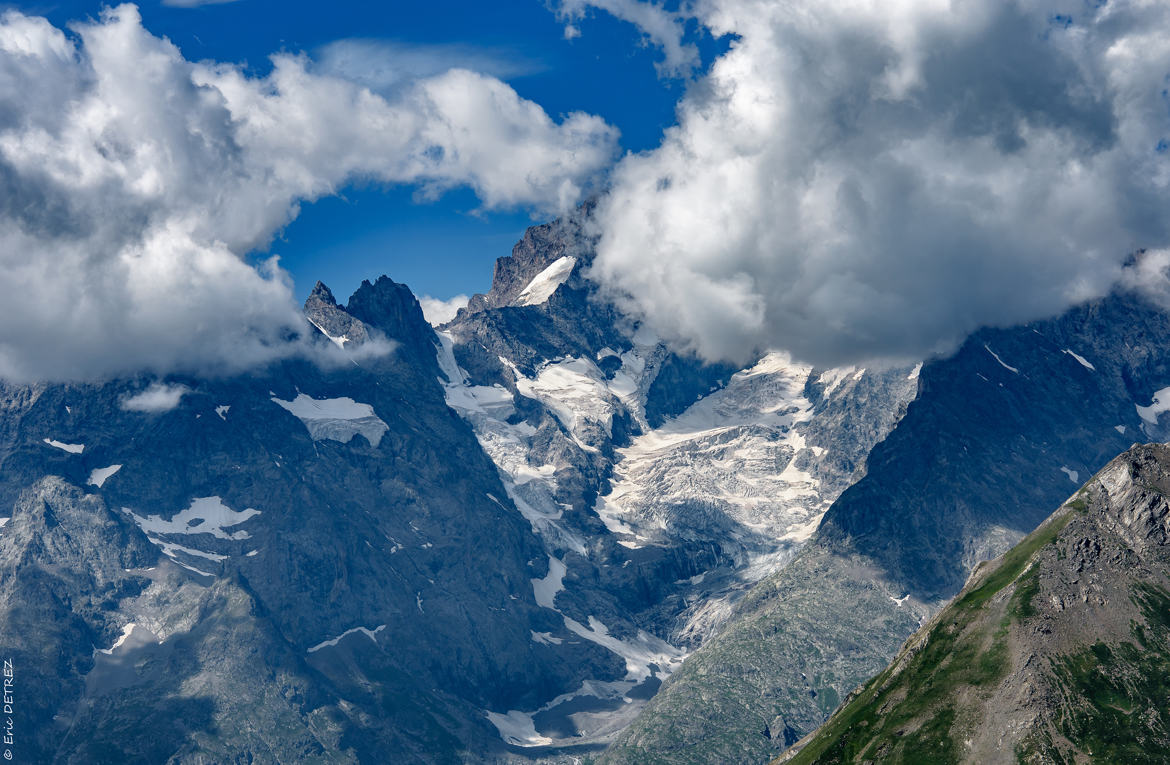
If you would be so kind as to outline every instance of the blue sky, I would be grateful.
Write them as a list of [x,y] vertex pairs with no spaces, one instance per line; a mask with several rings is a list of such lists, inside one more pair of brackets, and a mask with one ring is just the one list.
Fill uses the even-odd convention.
[[[538,103],[555,119],[573,110],[596,114],[621,130],[621,150],[639,151],[656,147],[663,129],[674,121],[674,107],[684,88],[680,81],[659,79],[653,65],[659,54],[642,44],[636,28],[596,12],[577,25],[582,35],[566,41],[563,24],[542,0],[512,0],[486,3],[479,0],[449,0],[322,3],[255,0],[177,7],[146,0],[139,5],[145,28],[178,44],[187,59],[243,63],[256,75],[270,70],[268,55],[282,51],[319,55],[323,47],[338,40],[358,38],[389,42],[418,52],[466,57],[510,84],[523,97]],[[409,187],[366,186],[346,189],[343,195],[308,204],[271,247],[295,279],[297,296],[304,297],[318,279],[328,283],[342,300],[364,279],[385,273],[410,285],[415,292],[441,298],[483,291],[489,286],[494,258],[505,255],[533,219],[528,210],[477,212],[479,202],[469,190],[455,190],[432,202],[418,201]],[[57,26],[98,15],[103,4],[94,2],[12,3],[23,12],[45,16]]]
[[[600,235],[590,275],[623,310],[677,348],[743,364],[768,348],[823,367],[915,360],[949,350],[979,326],[1009,325],[1049,315],[1113,288],[1126,255],[1142,248],[1170,259],[1170,110],[1170,4],[978,0],[955,4],[842,0],[541,0],[320,4],[170,0],[103,10],[91,3],[21,5],[0,16],[0,202],[0,280],[10,286],[9,321],[0,332],[0,378],[87,379],[145,369],[239,369],[299,351],[284,340],[303,320],[295,306],[319,278],[344,300],[363,279],[385,273],[438,300],[486,289],[494,259],[506,255],[537,209],[541,220],[600,190],[591,219]],[[295,281],[293,289],[265,264],[269,243]],[[572,14],[572,36],[554,9]]]

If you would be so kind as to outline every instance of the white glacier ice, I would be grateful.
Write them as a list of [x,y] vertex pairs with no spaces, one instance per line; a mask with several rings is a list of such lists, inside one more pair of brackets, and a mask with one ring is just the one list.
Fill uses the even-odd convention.
[[372,446],[377,447],[388,427],[384,421],[377,417],[371,405],[357,402],[347,397],[317,400],[300,392],[295,399],[288,401],[272,396],[271,400],[300,419],[314,440],[333,440],[347,444],[355,435],[362,434]]
[[569,256],[563,256],[537,274],[517,297],[515,303],[522,306],[543,304],[551,297],[558,287],[569,278],[577,262],[576,258]]
[[115,464],[102,468],[97,468],[91,471],[87,484],[101,488],[107,480],[121,469],[122,464]]

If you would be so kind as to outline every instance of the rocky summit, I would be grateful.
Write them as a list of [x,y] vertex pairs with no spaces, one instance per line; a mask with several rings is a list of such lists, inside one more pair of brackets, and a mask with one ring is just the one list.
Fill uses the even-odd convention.
[[891,666],[860,688],[818,732],[799,744],[776,764],[861,762],[1006,763],[1163,763],[1170,751],[1170,544],[1170,446],[1136,445],[1111,462],[1033,532],[1002,557],[979,566],[958,596],[906,642]]

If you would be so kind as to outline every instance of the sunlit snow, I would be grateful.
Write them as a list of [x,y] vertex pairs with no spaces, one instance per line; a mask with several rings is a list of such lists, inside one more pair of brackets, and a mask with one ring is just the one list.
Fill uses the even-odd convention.
[[506,743],[516,746],[525,747],[544,746],[552,744],[553,740],[547,737],[537,734],[532,715],[516,710],[510,710],[506,715],[487,711],[486,716],[497,729],[501,737]]
[[357,627],[349,629],[337,636],[321,642],[307,649],[309,653],[314,653],[326,647],[336,647],[341,640],[350,635],[360,633],[365,635],[377,645],[377,634],[386,628],[387,625],[383,624],[373,629],[362,627]]
[[334,336],[330,334],[319,324],[311,318],[306,317],[309,322],[319,331],[339,348],[344,349],[349,340],[348,336]]
[[1089,362],[1083,357],[1069,349],[1064,349],[1063,352],[1071,356],[1080,364],[1091,371],[1095,371],[1095,366]]
[[1001,357],[997,354],[985,343],[984,347],[990,355],[992,355],[999,364],[1006,369],[1018,375],[1020,371],[1016,368],[1005,363]]
[[372,446],[377,447],[388,427],[384,421],[377,417],[372,406],[345,397],[326,399],[315,399],[302,393],[290,402],[273,396],[271,400],[300,419],[314,440],[333,440],[347,444],[355,435],[362,434]]
[[563,578],[566,572],[566,567],[564,563],[550,555],[549,560],[549,571],[543,579],[532,579],[535,601],[542,607],[555,610],[555,597],[563,588]]
[[120,647],[134,631],[136,624],[132,622],[125,625],[120,636],[110,648],[106,649],[98,649],[100,653],[107,655],[112,655],[116,649]]
[[84,451],[85,445],[83,444],[72,444],[59,441],[44,437],[43,442],[51,446],[73,454],[80,454]]
[[563,256],[554,262],[538,274],[532,280],[518,296],[514,302],[518,305],[536,305],[545,303],[553,294],[559,286],[569,278],[576,263],[576,258],[569,256]]
[[91,471],[87,484],[101,488],[107,480],[121,469],[122,464],[115,464],[107,467],[95,469]]
[[223,504],[218,496],[193,499],[190,506],[168,520],[164,520],[158,515],[143,517],[136,514],[128,508],[123,508],[135,521],[144,532],[159,534],[185,534],[189,535],[208,534],[221,539],[240,540],[250,538],[249,532],[241,530],[230,534],[223,529],[238,525],[259,514],[260,511],[250,508],[240,511],[235,511]]
[[1152,403],[1148,406],[1143,407],[1135,404],[1138,415],[1146,422],[1153,425],[1157,424],[1159,415],[1170,410],[1170,387],[1166,387],[1156,392],[1153,396]]

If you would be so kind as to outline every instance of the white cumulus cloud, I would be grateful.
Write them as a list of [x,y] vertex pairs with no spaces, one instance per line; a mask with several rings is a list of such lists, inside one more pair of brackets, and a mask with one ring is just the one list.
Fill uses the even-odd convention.
[[96,378],[126,372],[219,369],[231,371],[296,352],[295,337],[304,330],[288,278],[274,259],[254,265],[243,257],[268,243],[298,213],[298,205],[364,180],[417,186],[425,197],[464,185],[476,192],[484,209],[521,208],[552,214],[573,206],[613,161],[618,133],[599,118],[575,112],[557,121],[496,78],[459,68],[419,77],[386,95],[317,68],[306,56],[276,54],[271,73],[256,79],[234,65],[188,61],[173,44],[144,30],[135,5],[104,10],[99,20],[76,24],[70,37],[44,19],[9,10],[0,17],[0,284],[4,288],[5,319],[0,324],[0,377],[12,380]]
[[147,413],[159,413],[172,410],[178,406],[183,396],[190,392],[188,387],[178,384],[167,384],[155,382],[139,393],[129,396],[122,400],[121,406],[124,410]]
[[[558,16],[565,21],[580,20],[591,7],[606,12],[618,19],[634,24],[642,33],[645,43],[662,49],[663,60],[656,65],[660,74],[672,77],[684,77],[690,74],[699,63],[698,47],[684,39],[687,18],[679,11],[669,9],[664,3],[639,0],[559,0],[555,6]],[[575,39],[581,35],[580,27],[572,23],[567,23],[564,30],[565,39]]]
[[454,318],[459,309],[467,306],[470,298],[465,294],[460,294],[445,300],[427,296],[422,296],[418,298],[424,316],[431,325],[438,326],[446,323]]
[[[745,359],[763,348],[783,348],[810,362],[829,364],[912,358],[949,349],[972,329],[1038,318],[1110,288],[1125,257],[1136,249],[1170,245],[1170,4],[1148,0],[1102,3],[1060,0],[698,0],[686,5],[714,36],[730,35],[730,49],[690,86],[678,109],[678,121],[657,149],[623,159],[596,214],[601,246],[592,273],[629,310],[646,320],[661,334],[710,358]],[[629,19],[628,2],[579,0],[572,4],[619,10]]]

